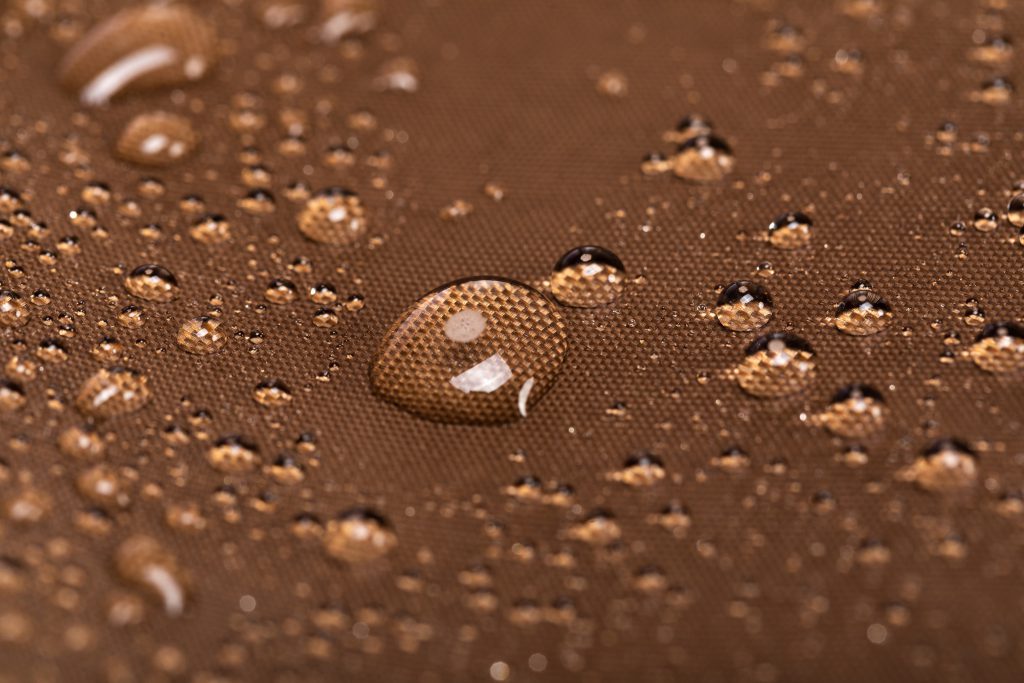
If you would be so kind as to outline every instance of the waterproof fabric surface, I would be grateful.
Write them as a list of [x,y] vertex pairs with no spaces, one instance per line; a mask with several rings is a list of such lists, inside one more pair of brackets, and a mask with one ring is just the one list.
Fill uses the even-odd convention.
[[[1004,209],[1022,177],[1020,97],[994,76],[1020,79],[1020,55],[992,38],[1021,36],[1024,8],[997,0],[489,1],[382,1],[375,26],[334,40],[325,23],[354,3],[195,1],[188,6],[214,29],[215,51],[202,66],[180,64],[146,87],[129,87],[96,107],[82,102],[79,85],[60,82],[61,61],[92,28],[131,4],[97,0],[7,0],[0,12],[0,127],[3,240],[4,329],[0,469],[0,681],[621,681],[1020,681],[1024,673],[1023,387],[1016,347],[1008,346],[1009,372],[986,372],[970,355],[982,322],[1015,322],[1024,317],[1024,251]],[[548,390],[508,424],[452,424],[416,417],[374,391],[369,370],[388,330],[420,297],[451,281],[479,275],[544,287],[553,265],[570,249],[594,243],[615,253],[627,270],[620,297],[596,308],[556,306],[568,343]],[[662,138],[687,114],[703,115],[733,151],[734,169],[703,184],[640,170],[645,154],[676,149]],[[753,398],[735,380],[748,346],[763,333],[785,331],[812,345],[815,368],[787,397]],[[136,115],[159,110],[186,118],[198,139],[193,152],[150,169],[116,152],[122,131]],[[356,191],[365,225],[342,244],[311,240],[298,226],[307,200],[295,185]],[[770,291],[774,316],[764,329],[730,332],[713,315],[721,286],[750,279]],[[844,334],[833,322],[839,302],[862,279],[892,307],[886,329],[865,337]],[[878,391],[881,417],[852,437],[833,434],[823,413],[837,391],[856,383]],[[808,244],[790,251],[773,247],[766,230],[776,216],[800,210],[813,220]],[[920,472],[931,442],[956,437],[950,479],[935,484]],[[151,300],[166,280],[125,288],[126,275],[144,264],[160,264],[178,281],[169,301]],[[107,65],[143,46],[131,21],[95,60]],[[213,332],[177,342],[183,324],[202,315]],[[995,211],[995,230],[975,229],[976,211]]]

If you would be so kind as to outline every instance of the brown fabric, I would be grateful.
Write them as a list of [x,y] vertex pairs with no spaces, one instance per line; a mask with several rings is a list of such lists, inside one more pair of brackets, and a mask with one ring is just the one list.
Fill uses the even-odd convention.
[[[1021,36],[1022,8],[996,0],[487,2],[391,0],[373,31],[334,45],[319,41],[320,5],[310,2],[297,26],[271,29],[258,18],[268,3],[226,0],[191,3],[216,28],[219,59],[203,80],[121,94],[105,107],[87,108],[57,80],[61,59],[85,30],[128,4],[104,0],[9,0],[1,10],[0,129],[7,156],[1,178],[44,229],[18,221],[12,196],[0,198],[15,228],[3,244],[0,283],[27,304],[28,324],[2,329],[5,358],[37,359],[36,377],[4,391],[0,519],[0,681],[263,680],[455,681],[470,680],[1017,681],[1024,675],[1022,518],[1009,495],[1022,487],[1024,391],[1019,373],[984,373],[966,353],[979,330],[964,318],[965,301],[977,299],[989,322],[1024,316],[1020,244],[1006,220],[987,234],[969,225],[978,208],[1002,211],[1020,174],[1020,96],[993,106],[975,95],[994,74],[1020,78],[1018,55],[998,66],[967,59],[977,30]],[[540,283],[565,251],[600,244],[622,259],[629,277],[618,301],[595,309],[560,307],[569,347],[557,378],[524,419],[498,426],[440,424],[415,417],[373,395],[369,369],[385,331],[421,296],[450,281],[479,275]],[[753,339],[768,331],[789,331],[812,345],[816,366],[809,386],[787,397],[756,399],[730,376]],[[734,171],[703,186],[639,170],[646,153],[673,151],[661,136],[690,112],[708,117],[735,154]],[[152,109],[189,117],[201,140],[192,156],[164,168],[137,168],[113,155],[125,124]],[[289,185],[356,190],[365,205],[366,233],[347,246],[312,242],[300,232]],[[937,437],[957,437],[978,453],[976,481],[951,494],[916,486],[901,475]],[[858,441],[834,438],[817,419],[837,391],[855,382],[876,388],[888,407],[880,430]],[[729,332],[710,315],[720,286],[748,278],[770,290],[775,317],[758,332]],[[889,302],[893,318],[886,331],[862,338],[840,333],[830,319],[853,283],[863,278]],[[149,401],[91,416],[82,386],[111,365],[144,375]],[[124,275],[146,263],[167,267],[179,284],[173,301],[148,301],[125,291]],[[809,246],[785,252],[766,241],[769,222],[795,210],[814,220]],[[213,353],[190,353],[176,342],[183,323],[212,313],[229,340]],[[146,590],[148,566],[161,567],[188,592],[180,617]],[[105,183],[113,198],[91,207],[106,237],[70,214],[105,194],[88,183]],[[272,304],[264,293],[275,278],[296,283],[296,301]],[[213,240],[189,229],[206,212],[225,217]],[[388,73],[419,78],[415,93],[381,90]],[[306,294],[316,283],[332,283],[339,301],[314,304]],[[76,447],[72,428],[91,425],[107,442]],[[355,530],[371,540],[325,545],[319,534]],[[839,50],[863,53],[863,74],[844,73]],[[934,134],[944,120],[958,125],[958,140],[943,147]],[[237,204],[257,186],[274,194],[273,211],[261,200]],[[124,346],[119,360],[94,350],[106,336]],[[118,480],[124,491],[97,496],[96,480]],[[156,176],[167,190],[157,198],[139,183]],[[367,110],[380,122],[372,131],[350,115]],[[801,28],[803,39],[776,31],[777,20]],[[257,149],[271,176],[249,169]],[[57,246],[68,235],[79,238],[80,252]],[[190,213],[187,195],[201,196],[206,208]],[[117,625],[140,604],[140,623]],[[285,139],[298,120],[304,143]],[[104,507],[106,523],[82,515]]]

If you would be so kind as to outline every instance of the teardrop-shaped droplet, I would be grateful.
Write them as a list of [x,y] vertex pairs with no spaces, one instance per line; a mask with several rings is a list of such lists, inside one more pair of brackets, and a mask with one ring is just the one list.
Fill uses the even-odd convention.
[[193,10],[182,4],[158,4],[152,3],[124,9],[96,25],[77,42],[66,55],[60,67],[60,80],[63,85],[77,94],[83,103],[94,106],[104,104],[121,92],[147,88],[171,87],[202,78],[217,58],[216,35],[213,27]]
[[540,293],[529,287],[509,280],[486,278],[455,281],[426,295],[400,316],[384,337],[371,368],[371,381],[378,395],[411,413],[434,421],[456,423],[499,423],[521,418],[546,393],[557,377],[569,345],[561,314]]

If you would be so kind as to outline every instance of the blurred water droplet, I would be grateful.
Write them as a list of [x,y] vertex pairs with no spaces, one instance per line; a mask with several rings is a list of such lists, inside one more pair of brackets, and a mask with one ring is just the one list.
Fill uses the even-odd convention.
[[193,152],[198,144],[199,138],[188,118],[179,115],[162,111],[144,112],[136,116],[126,125],[117,141],[115,149],[120,157],[135,164],[151,166],[168,166],[186,157]]
[[212,26],[191,9],[183,5],[147,4],[122,10],[96,25],[71,48],[60,65],[60,80],[65,87],[77,93],[82,102],[89,105],[102,105],[121,92],[145,88],[170,87],[197,80],[204,76],[217,57],[216,35]]
[[990,373],[1009,373],[1024,369],[1024,327],[1016,323],[1007,321],[989,323],[982,330],[970,348],[970,356],[978,367]]

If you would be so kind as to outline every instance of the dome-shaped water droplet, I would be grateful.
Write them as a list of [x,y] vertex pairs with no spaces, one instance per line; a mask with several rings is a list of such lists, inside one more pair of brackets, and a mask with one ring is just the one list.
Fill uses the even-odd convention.
[[870,289],[856,289],[848,294],[839,304],[834,315],[834,323],[837,329],[847,334],[855,336],[866,336],[881,332],[891,323],[893,316],[889,304],[879,295]]
[[125,287],[128,292],[140,298],[151,301],[166,302],[173,300],[178,294],[178,283],[176,277],[168,270],[160,265],[152,264],[139,266],[129,273],[124,282]]
[[178,331],[177,344],[186,351],[193,354],[212,354],[222,349],[227,342],[228,336],[220,329],[222,322],[214,318],[202,316],[185,322]]
[[99,419],[103,419],[134,412],[149,402],[150,394],[147,377],[137,371],[122,367],[114,367],[99,370],[83,383],[77,395],[76,406],[85,415]]
[[604,305],[612,302],[622,293],[625,281],[625,268],[621,261],[612,252],[597,246],[582,246],[574,249],[565,254],[554,267],[550,280],[551,293],[559,303],[569,306],[587,308]]
[[735,161],[732,150],[724,140],[712,135],[699,135],[688,140],[680,146],[673,159],[673,171],[677,176],[686,180],[701,182],[711,182],[721,180],[733,170]]
[[832,433],[849,438],[866,436],[876,431],[883,426],[887,410],[882,395],[872,387],[853,383],[836,393],[827,409],[819,415],[820,422]]
[[990,373],[1009,373],[1024,369],[1024,327],[1014,322],[992,322],[985,326],[970,348],[970,356],[978,367]]
[[934,442],[917,457],[913,464],[901,470],[900,475],[903,479],[911,481],[924,490],[945,493],[957,492],[971,489],[976,484],[978,476],[977,456],[967,445],[956,439],[941,439]]
[[350,563],[358,563],[372,560],[385,556],[397,545],[398,539],[387,520],[373,510],[362,508],[357,508],[345,512],[337,518],[329,521],[325,527],[323,537],[324,550],[332,557]]
[[737,281],[728,285],[719,295],[715,309],[715,315],[720,324],[730,330],[745,332],[757,329],[767,324],[773,316],[773,302],[767,290],[759,285],[749,281]]
[[791,212],[776,217],[770,224],[768,228],[769,241],[773,247],[787,250],[796,249],[806,246],[810,241],[813,222],[807,215],[801,212]]
[[1024,194],[1017,194],[1010,199],[1007,209],[1007,219],[1015,228],[1024,228]]
[[815,372],[815,353],[809,344],[799,337],[788,333],[776,332],[758,338],[747,348],[745,358],[735,369],[737,379],[741,387],[749,394],[764,398],[785,396],[802,390],[808,386],[813,379]]
[[367,231],[364,206],[358,194],[341,188],[333,187],[317,193],[307,201],[297,217],[298,226],[303,235],[316,242],[335,245],[349,245]]
[[198,145],[198,136],[189,119],[183,116],[163,111],[144,112],[133,118],[125,127],[117,141],[115,149],[120,157],[135,164],[151,166],[167,166],[188,156]]
[[371,369],[371,380],[377,395],[418,416],[441,422],[468,423],[498,423],[520,418],[543,396],[556,379],[569,344],[561,315],[542,295],[526,285],[499,279],[471,279],[452,282],[423,297],[402,315],[384,336]]

